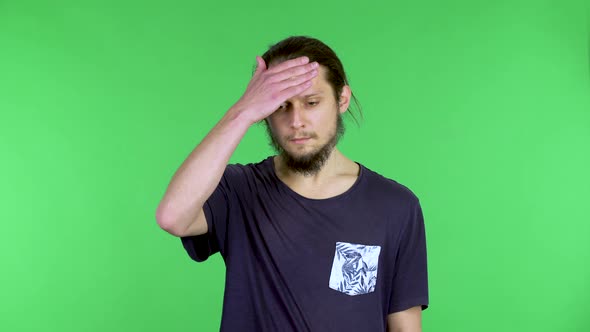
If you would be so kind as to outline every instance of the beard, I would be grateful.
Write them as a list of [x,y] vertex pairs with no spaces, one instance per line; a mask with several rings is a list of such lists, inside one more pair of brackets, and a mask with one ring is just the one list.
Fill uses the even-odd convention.
[[[345,129],[341,114],[337,113],[336,125],[334,131],[330,134],[330,138],[323,146],[316,150],[300,156],[295,156],[286,151],[272,131],[266,122],[266,128],[269,139],[269,144],[284,161],[287,168],[293,172],[301,174],[305,176],[309,176],[317,174],[322,168],[330,156],[334,148],[344,133]],[[314,138],[318,137],[313,133],[302,132],[302,136]]]

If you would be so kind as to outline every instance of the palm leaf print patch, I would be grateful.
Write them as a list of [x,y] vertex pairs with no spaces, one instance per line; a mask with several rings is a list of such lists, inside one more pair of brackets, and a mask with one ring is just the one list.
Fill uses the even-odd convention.
[[373,246],[343,242],[337,242],[329,283],[329,287],[333,289],[352,296],[374,292],[377,279],[378,263],[381,246]]

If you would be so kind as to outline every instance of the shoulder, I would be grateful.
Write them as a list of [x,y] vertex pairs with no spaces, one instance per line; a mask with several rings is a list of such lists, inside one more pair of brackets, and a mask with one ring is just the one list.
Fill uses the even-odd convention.
[[370,193],[376,198],[383,199],[392,204],[407,206],[414,206],[419,204],[419,198],[409,187],[391,178],[385,176],[363,165],[362,164],[365,179]]
[[271,162],[272,162],[272,157],[268,157],[264,159],[257,162],[239,163],[241,162],[229,163],[226,166],[226,171],[233,173],[240,173],[244,174],[248,172],[256,172],[267,171]]
[[232,163],[227,164],[224,172],[223,176],[226,180],[234,182],[254,182],[258,180],[270,177],[271,173],[270,164],[272,161],[271,157],[267,158],[257,162],[242,163],[238,162]]

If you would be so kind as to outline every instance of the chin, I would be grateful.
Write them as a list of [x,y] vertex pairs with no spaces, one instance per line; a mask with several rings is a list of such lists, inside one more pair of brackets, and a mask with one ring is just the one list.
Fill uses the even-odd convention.
[[295,154],[289,153],[285,151],[285,154],[289,156],[292,160],[299,162],[305,162],[309,160],[314,158],[316,154],[315,152],[313,153],[305,153]]

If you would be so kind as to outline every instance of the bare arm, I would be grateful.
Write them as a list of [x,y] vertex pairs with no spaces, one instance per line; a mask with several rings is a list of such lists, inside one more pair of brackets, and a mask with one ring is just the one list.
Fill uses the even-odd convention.
[[208,134],[190,154],[175,173],[157,210],[156,215],[157,222],[161,228],[176,236],[199,235],[207,232],[207,226],[202,209],[203,204],[214,191],[220,180],[232,154],[247,131],[250,125],[239,109],[230,109],[225,115],[211,130]]
[[422,310],[421,306],[416,306],[406,310],[398,312],[393,313],[388,316],[388,332],[422,332],[421,321],[421,314]]
[[164,196],[156,210],[156,218],[159,226],[174,236],[183,236],[205,234],[208,229],[202,207],[219,183],[231,156],[248,129],[252,124],[265,118],[274,112],[283,101],[304,91],[311,86],[311,79],[316,76],[317,72],[307,58],[302,57],[286,61],[268,70],[263,59],[257,56],[258,66],[243,96],[228,111],[185,160],[173,176]]

